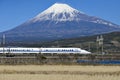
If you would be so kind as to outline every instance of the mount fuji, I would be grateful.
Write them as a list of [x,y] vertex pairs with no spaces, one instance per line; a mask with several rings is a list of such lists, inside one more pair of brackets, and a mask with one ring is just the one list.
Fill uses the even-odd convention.
[[47,41],[61,39],[72,38],[84,36],[88,36],[93,35],[107,33],[116,31],[120,31],[120,26],[111,22],[105,20],[97,17],[91,16],[88,15],[73,8],[66,4],[62,3],[56,3],[44,11],[33,18],[18,26],[10,30],[0,33],[1,38],[3,34],[5,34],[8,41],[13,41],[26,42],[43,41]]

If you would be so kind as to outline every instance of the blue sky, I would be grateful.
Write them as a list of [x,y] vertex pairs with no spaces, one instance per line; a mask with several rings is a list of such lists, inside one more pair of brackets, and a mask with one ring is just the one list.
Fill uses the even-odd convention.
[[96,16],[112,22],[117,24],[120,25],[120,0],[0,0],[0,32],[8,30],[13,28],[19,25],[32,18],[38,14],[52,5],[57,2],[61,3],[65,3],[68,4],[74,8],[78,9],[78,10],[83,12],[87,14],[92,16]]

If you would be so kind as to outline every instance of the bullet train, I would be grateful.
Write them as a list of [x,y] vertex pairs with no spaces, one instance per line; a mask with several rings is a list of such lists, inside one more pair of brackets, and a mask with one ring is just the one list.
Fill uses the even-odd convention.
[[0,47],[0,53],[41,53],[42,54],[47,53],[52,54],[50,53],[64,54],[71,54],[69,53],[78,54],[90,54],[92,53],[85,50],[78,48],[30,48],[24,47],[26,48],[22,47],[12,47],[14,48],[10,47]]

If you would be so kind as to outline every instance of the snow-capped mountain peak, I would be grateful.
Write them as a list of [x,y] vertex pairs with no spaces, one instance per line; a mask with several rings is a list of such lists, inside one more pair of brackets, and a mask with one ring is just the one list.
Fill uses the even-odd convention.
[[45,14],[46,12],[46,14],[54,12],[56,14],[62,13],[65,12],[70,13],[71,12],[78,11],[79,13],[79,11],[73,8],[66,4],[62,3],[56,3],[49,8],[43,12]]
[[44,20],[48,20],[61,21],[70,21],[75,20],[79,20],[81,19],[77,17],[79,17],[79,14],[85,14],[83,12],[79,12],[79,11],[73,8],[66,4],[62,3],[56,3],[41,13],[36,16],[33,20],[33,22]]

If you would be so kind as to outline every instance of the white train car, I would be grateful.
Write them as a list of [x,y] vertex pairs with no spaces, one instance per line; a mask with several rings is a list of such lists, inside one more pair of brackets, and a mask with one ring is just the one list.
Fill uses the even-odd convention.
[[47,53],[52,53],[65,54],[73,53],[74,54],[89,54],[91,53],[85,50],[83,50],[79,48],[41,48],[41,52],[42,54]]
[[40,53],[40,49],[38,48],[25,48],[19,47],[11,48],[7,47],[3,48],[4,47],[0,48],[0,53]]
[[29,48],[25,47],[27,48],[19,47],[12,48],[10,47],[4,47],[6,48],[1,47],[0,49],[0,53],[22,53],[20,54],[25,53],[42,53],[40,54],[48,53],[48,54],[52,53],[53,55],[53,53],[62,54],[67,54],[71,53],[76,54],[90,54],[92,53],[85,50],[83,50],[79,48]]

